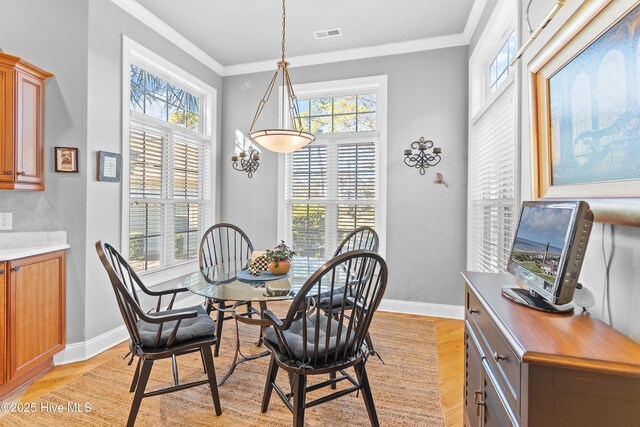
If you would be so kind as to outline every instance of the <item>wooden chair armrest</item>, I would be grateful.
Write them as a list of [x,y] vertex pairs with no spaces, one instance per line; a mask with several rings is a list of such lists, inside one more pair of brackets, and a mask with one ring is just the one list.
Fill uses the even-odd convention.
[[269,321],[269,324],[273,326],[275,328],[279,330],[283,330],[285,329],[285,325],[283,321],[278,317],[270,310],[265,310],[263,314],[264,318]]
[[145,289],[145,293],[146,293],[151,296],[161,296],[175,294],[184,292],[188,291],[188,288],[184,287],[180,288],[177,288],[169,289],[158,291],[154,291],[147,288]]
[[159,324],[161,323],[180,320],[197,317],[199,312],[192,310],[178,313],[165,314],[161,313],[159,314],[155,314],[151,316],[146,314],[144,316],[140,316],[143,321],[150,323]]

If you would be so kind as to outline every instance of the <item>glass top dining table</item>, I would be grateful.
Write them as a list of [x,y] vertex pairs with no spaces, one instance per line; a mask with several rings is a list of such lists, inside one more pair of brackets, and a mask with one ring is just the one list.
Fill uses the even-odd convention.
[[317,258],[295,257],[288,275],[279,279],[267,281],[262,281],[258,276],[255,280],[237,279],[238,273],[247,268],[247,261],[221,263],[211,267],[201,269],[189,275],[185,280],[184,285],[193,293],[208,298],[221,301],[244,301],[265,302],[292,299],[302,287],[306,281],[318,268],[324,264],[325,259]]

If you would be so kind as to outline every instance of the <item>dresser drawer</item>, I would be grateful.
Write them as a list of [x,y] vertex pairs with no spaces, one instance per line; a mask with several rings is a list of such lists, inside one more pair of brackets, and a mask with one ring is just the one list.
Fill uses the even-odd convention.
[[466,291],[466,315],[469,325],[476,335],[489,367],[500,384],[507,399],[513,413],[519,417],[520,413],[521,362],[504,338],[491,318],[472,292]]

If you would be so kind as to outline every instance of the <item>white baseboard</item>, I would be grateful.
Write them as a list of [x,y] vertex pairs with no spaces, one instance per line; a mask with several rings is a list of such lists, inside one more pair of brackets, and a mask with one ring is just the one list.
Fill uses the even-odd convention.
[[[86,341],[75,343],[67,344],[64,350],[54,356],[54,365],[62,365],[87,360],[104,351],[114,346],[119,344],[129,338],[125,325],[118,327]],[[459,306],[419,302],[385,299],[383,299],[379,307],[380,311],[456,319],[464,319],[464,306]],[[192,306],[203,302],[203,297],[196,295],[191,296],[175,303],[175,308]]]
[[[88,360],[98,354],[112,347],[121,343],[130,337],[124,324],[123,325],[85,341],[76,343],[67,344],[64,350],[55,355],[53,361],[55,366],[66,364]],[[179,308],[193,306],[203,302],[204,298],[202,296],[192,295],[175,303],[174,308]]]
[[399,300],[383,299],[378,309],[379,311],[393,312],[407,314],[427,316],[457,319],[464,320],[464,306],[429,303]]

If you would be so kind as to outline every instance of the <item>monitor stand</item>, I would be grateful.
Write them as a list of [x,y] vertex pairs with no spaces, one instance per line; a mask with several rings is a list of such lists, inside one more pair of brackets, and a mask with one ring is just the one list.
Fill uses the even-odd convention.
[[502,287],[502,295],[508,299],[518,304],[520,304],[536,310],[552,313],[568,313],[572,312],[574,308],[573,304],[557,305],[550,303],[532,290],[518,287]]

